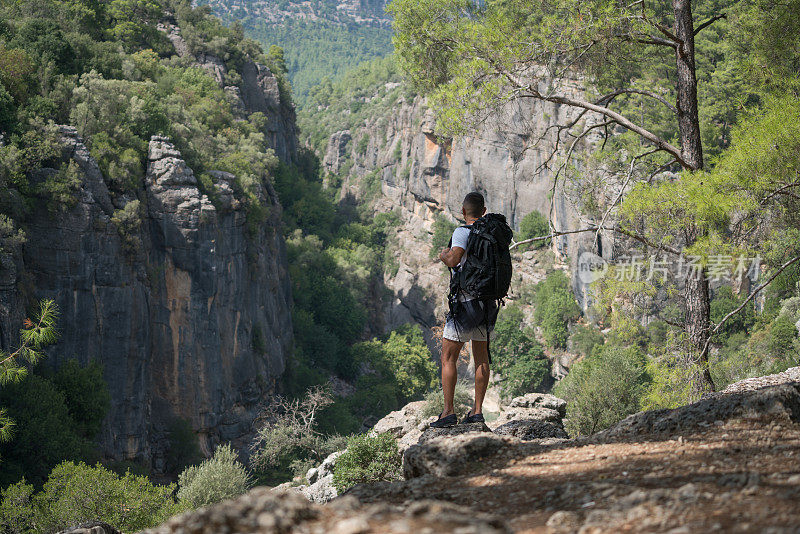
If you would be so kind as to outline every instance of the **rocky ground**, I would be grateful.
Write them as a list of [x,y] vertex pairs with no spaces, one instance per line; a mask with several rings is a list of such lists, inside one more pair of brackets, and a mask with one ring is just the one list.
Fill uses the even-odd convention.
[[[800,396],[800,368],[777,375],[743,382],[701,401],[682,408],[636,414],[608,430],[586,439],[571,440],[554,437],[524,441],[514,436],[481,431],[452,436],[421,433],[418,444],[408,447],[404,454],[404,482],[360,485],[326,505],[312,504],[296,493],[281,493],[258,488],[242,498],[172,519],[152,533],[247,532],[326,532],[342,534],[420,532],[508,532],[525,533],[668,532],[672,534],[702,532],[800,533]],[[556,425],[559,406],[547,396],[517,401],[528,416],[538,411]]]

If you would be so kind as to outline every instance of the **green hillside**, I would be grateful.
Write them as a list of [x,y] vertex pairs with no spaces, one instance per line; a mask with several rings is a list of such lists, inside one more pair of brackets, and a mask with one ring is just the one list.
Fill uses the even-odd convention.
[[353,9],[337,9],[341,3],[334,0],[319,0],[301,4],[284,0],[273,4],[254,2],[237,3],[229,0],[211,0],[200,3],[207,4],[225,23],[241,25],[245,33],[265,46],[278,45],[284,49],[288,73],[293,86],[294,97],[299,106],[304,106],[308,101],[309,90],[326,77],[337,78],[364,61],[388,55],[391,51],[391,29],[381,1],[361,2]]

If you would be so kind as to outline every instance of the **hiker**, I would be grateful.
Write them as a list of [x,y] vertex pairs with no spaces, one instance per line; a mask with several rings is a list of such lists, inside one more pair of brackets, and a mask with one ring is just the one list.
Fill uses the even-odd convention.
[[483,422],[482,405],[489,382],[491,357],[489,335],[494,327],[502,300],[507,294],[511,278],[511,265],[509,249],[512,233],[503,215],[487,213],[483,196],[476,191],[466,195],[462,204],[462,215],[466,224],[455,229],[448,247],[441,251],[439,258],[451,271],[450,291],[448,297],[449,310],[443,334],[441,357],[444,409],[437,420],[429,425],[435,428],[448,427],[459,423],[454,410],[454,396],[457,377],[457,360],[465,343],[471,340],[475,369],[475,391],[474,406],[459,424],[466,424]]

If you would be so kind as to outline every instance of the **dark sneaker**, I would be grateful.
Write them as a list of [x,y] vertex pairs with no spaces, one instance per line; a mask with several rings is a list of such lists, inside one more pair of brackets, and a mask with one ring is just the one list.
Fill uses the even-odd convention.
[[474,414],[470,411],[459,424],[481,423],[485,422],[484,416],[481,414]]
[[457,417],[455,414],[451,414],[445,417],[441,417],[441,413],[439,419],[429,424],[429,427],[434,428],[442,428],[455,426],[457,423]]

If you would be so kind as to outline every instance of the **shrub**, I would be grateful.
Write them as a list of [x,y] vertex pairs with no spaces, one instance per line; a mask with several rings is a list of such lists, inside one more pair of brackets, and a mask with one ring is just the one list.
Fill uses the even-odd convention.
[[256,474],[259,483],[272,484],[282,483],[294,476],[303,475],[309,466],[319,464],[331,453],[343,447],[343,439],[337,436],[325,437],[317,428],[317,421],[320,411],[333,404],[333,398],[325,389],[318,387],[311,387],[303,398],[292,400],[276,397],[264,411],[264,424],[258,431],[252,445],[250,463]]
[[87,460],[91,458],[94,446],[92,442],[80,435],[78,425],[69,412],[65,395],[50,381],[40,376],[31,374],[19,382],[3,386],[0,390],[0,403],[15,422],[12,442],[0,444],[0,453],[3,463],[0,472],[0,484],[8,484],[18,480],[24,476],[35,485],[40,485],[53,467],[63,460]]
[[457,225],[451,222],[441,213],[436,213],[433,224],[433,233],[431,243],[431,248],[429,254],[431,258],[436,258],[443,248],[447,246]]
[[21,534],[31,532],[32,528],[36,526],[36,518],[31,501],[34,491],[34,487],[26,482],[24,478],[19,482],[9,486],[0,492],[0,532],[12,534]]
[[142,224],[142,212],[139,200],[132,200],[126,204],[123,208],[115,210],[111,220],[116,227],[121,240],[124,251],[129,254],[134,255],[141,250],[142,244],[139,234]]
[[540,390],[550,371],[550,363],[545,357],[543,347],[535,338],[532,332],[523,328],[523,315],[521,309],[515,305],[510,305],[500,313],[494,332],[494,337],[491,346],[495,368],[502,377],[501,387],[503,396],[509,398]]
[[[516,237],[516,241],[521,241],[535,237],[545,236],[550,234],[550,229],[548,219],[538,211],[532,211],[525,216],[520,222],[519,231]],[[526,249],[535,249],[550,245],[551,239],[547,239],[533,242],[520,246]]]
[[179,490],[177,495],[180,501],[187,503],[191,508],[197,508],[218,502],[244,494],[252,485],[252,480],[247,470],[237,459],[237,454],[229,444],[219,445],[214,453],[213,457],[203,462],[198,466],[189,467],[181,473],[178,480]]
[[[500,371],[502,375],[502,395],[507,399],[533,392],[542,392],[545,381],[550,377],[551,363],[544,357],[543,352],[536,353],[532,351],[527,353]],[[540,351],[542,346],[537,344]]]
[[168,443],[168,447],[166,457],[166,466],[169,473],[179,473],[188,466],[202,461],[203,457],[201,452],[196,434],[190,421],[186,419],[176,417],[170,422],[167,435]]
[[92,467],[83,463],[63,462],[53,469],[40,492],[33,495],[33,487],[22,481],[3,490],[0,508],[0,522],[20,532],[57,532],[72,526],[90,521],[103,521],[125,532],[133,532],[158,525],[169,517],[185,509],[172,498],[175,485],[155,486],[145,477],[127,473],[121,477],[99,465]]
[[356,484],[383,481],[399,480],[402,461],[394,435],[390,433],[384,433],[377,436],[362,435],[353,437],[348,440],[347,449],[342,455],[338,457],[333,470],[333,482],[340,494]]
[[643,392],[640,404],[641,410],[649,410],[671,408],[676,408],[690,403],[697,400],[692,385],[696,383],[697,377],[701,371],[699,366],[689,361],[680,361],[673,355],[659,355],[648,360],[646,364],[646,370],[651,381]]
[[8,133],[15,123],[17,112],[13,99],[0,82],[0,133]]
[[[421,412],[421,417],[426,418],[439,415],[444,410],[444,398],[441,389],[429,391],[424,398],[425,404]],[[473,397],[466,383],[459,380],[456,384],[454,402],[456,414],[466,414],[473,406]]]
[[580,310],[571,291],[569,281],[565,273],[559,269],[547,274],[547,278],[535,286],[534,301],[535,308],[534,317],[536,322],[542,329],[543,336],[547,344],[555,348],[565,348],[568,335],[568,326],[570,322],[576,320],[580,315]]
[[[714,336],[713,341],[719,344],[723,340],[738,332],[747,332],[753,325],[755,321],[755,314],[751,301],[743,310],[729,318],[719,331]],[[743,299],[739,298],[734,295],[730,286],[722,286],[716,290],[710,305],[710,311],[712,324],[717,324],[729,313],[738,307]]]
[[75,160],[68,163],[62,164],[57,171],[48,175],[44,182],[42,182],[38,188],[39,192],[48,199],[48,207],[53,213],[73,208],[77,204],[78,196],[82,182],[82,172]]
[[623,347],[610,344],[596,347],[592,355],[576,363],[571,369],[568,375],[557,384],[552,393],[568,401],[565,426],[570,435],[588,435],[612,425],[639,409],[640,399],[648,382],[648,378],[645,369],[645,358],[638,347],[634,346]]
[[370,139],[369,135],[365,133],[360,139],[356,147],[356,152],[362,155],[366,153],[369,143]]
[[[353,361],[374,371],[373,375],[359,377],[357,388],[367,391],[373,387],[381,388],[385,386],[395,399],[389,406],[371,403],[366,410],[370,415],[380,415],[397,408],[399,404],[421,398],[423,394],[435,386],[438,373],[437,365],[431,359],[430,352],[425,343],[419,325],[405,325],[393,331],[385,341],[376,339],[354,345],[351,350]],[[380,408],[382,413],[376,412],[373,408]]]
[[64,395],[69,412],[76,424],[78,433],[88,439],[94,439],[100,431],[103,420],[111,404],[111,398],[107,384],[104,379],[102,365],[96,360],[89,362],[85,367],[81,367],[77,360],[71,359],[61,366],[51,379],[53,383]]
[[792,318],[787,315],[781,314],[772,323],[769,330],[769,335],[767,343],[769,354],[775,358],[781,358],[792,350],[794,341],[798,335],[797,329]]
[[604,344],[604,337],[597,327],[590,325],[578,325],[574,330],[569,339],[571,344],[572,351],[577,353],[585,357],[591,354],[595,346]]

